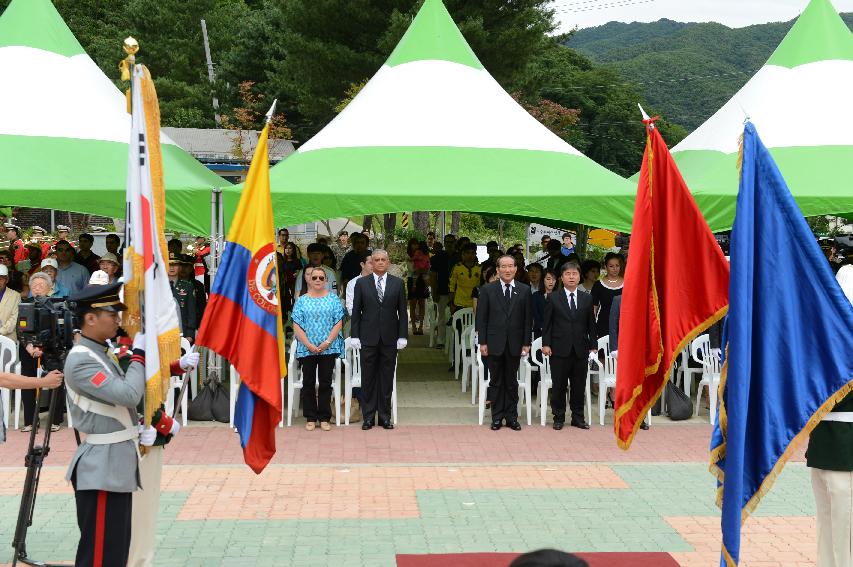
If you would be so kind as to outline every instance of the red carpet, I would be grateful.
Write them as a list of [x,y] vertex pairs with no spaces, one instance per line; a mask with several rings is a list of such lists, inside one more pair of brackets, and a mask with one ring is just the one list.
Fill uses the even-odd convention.
[[[397,567],[505,567],[520,554],[514,553],[459,553],[461,554],[397,555]],[[678,563],[666,552],[592,552],[575,554],[587,561],[590,567],[679,567]]]

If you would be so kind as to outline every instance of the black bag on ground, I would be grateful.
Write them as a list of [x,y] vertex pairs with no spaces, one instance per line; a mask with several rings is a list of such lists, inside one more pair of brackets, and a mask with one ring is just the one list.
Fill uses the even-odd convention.
[[188,419],[194,421],[211,421],[215,419],[212,412],[212,407],[216,391],[216,385],[219,383],[212,380],[207,380],[203,385],[201,391],[188,403]]
[[669,411],[669,418],[674,421],[686,420],[693,416],[693,403],[689,396],[676,386],[674,382],[668,381],[665,388],[666,404]]
[[217,380],[214,385],[214,397],[213,397],[211,410],[213,419],[219,422],[226,423],[230,423],[230,411],[229,392],[225,385]]
[[662,412],[662,406],[663,398],[666,392],[657,398],[658,399],[652,407],[651,412],[652,416],[660,416]]

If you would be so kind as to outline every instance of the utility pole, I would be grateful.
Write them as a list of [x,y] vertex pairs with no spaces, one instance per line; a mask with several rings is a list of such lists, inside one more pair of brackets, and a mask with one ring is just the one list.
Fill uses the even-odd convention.
[[[208,73],[208,79],[212,87],[215,80],[215,73],[210,51],[206,23],[205,19],[201,19],[201,26]],[[221,124],[221,116],[219,113],[219,102],[215,94],[212,99],[215,116],[215,121],[217,125]]]

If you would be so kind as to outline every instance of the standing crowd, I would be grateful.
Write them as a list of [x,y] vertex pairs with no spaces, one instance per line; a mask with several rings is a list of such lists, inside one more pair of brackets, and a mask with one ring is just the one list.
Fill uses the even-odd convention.
[[611,307],[623,288],[624,258],[618,253],[607,253],[603,263],[579,258],[569,232],[560,240],[543,237],[541,256],[528,263],[521,243],[502,251],[496,241],[486,243],[487,259],[478,261],[476,242],[449,234],[440,242],[431,231],[425,240],[409,239],[403,263],[393,264],[386,250],[371,250],[367,234],[342,231],[333,244],[324,236],[306,246],[306,256],[284,228],[278,232],[279,281],[284,323],[291,322],[297,344],[296,356],[304,373],[317,379],[303,381],[302,397],[307,430],[329,430],[331,420],[338,408],[331,407],[334,359],[345,357],[344,337],[349,337],[351,347],[360,351],[363,385],[353,389],[354,404],[349,421],[363,420],[364,430],[378,423],[387,429],[393,428],[390,412],[397,352],[407,346],[409,328],[414,335],[424,334],[427,298],[437,307],[436,348],[443,349],[446,334],[438,329],[451,324],[454,313],[467,308],[474,312],[480,351],[490,379],[489,395],[493,430],[503,425],[520,430],[517,415],[518,396],[515,376],[522,357],[528,357],[533,339],[542,339],[542,353],[551,357],[553,382],[552,405],[556,430],[566,421],[566,395],[571,425],[585,429],[589,427],[583,412],[583,398],[589,361],[596,359],[598,338],[610,336]]

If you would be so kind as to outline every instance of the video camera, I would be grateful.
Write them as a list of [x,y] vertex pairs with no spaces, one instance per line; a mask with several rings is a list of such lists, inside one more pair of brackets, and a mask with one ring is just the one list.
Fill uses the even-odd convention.
[[62,369],[67,353],[73,346],[73,340],[74,330],[79,328],[79,322],[74,312],[74,302],[70,302],[63,298],[37,297],[30,301],[22,302],[19,306],[18,328],[25,344],[32,344],[41,348],[43,352],[42,359],[42,366],[46,371]]

